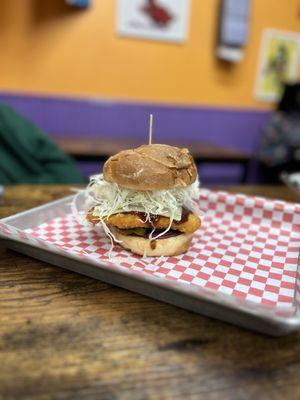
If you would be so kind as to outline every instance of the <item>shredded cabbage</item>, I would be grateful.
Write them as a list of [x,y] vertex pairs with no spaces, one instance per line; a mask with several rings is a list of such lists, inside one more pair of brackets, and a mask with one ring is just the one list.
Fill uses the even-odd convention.
[[199,182],[197,181],[191,185],[184,188],[175,188],[167,190],[143,191],[128,189],[121,187],[115,183],[110,183],[104,180],[102,174],[91,176],[86,192],[88,207],[93,209],[93,216],[98,217],[101,221],[105,218],[117,213],[136,211],[134,212],[142,212],[146,214],[146,221],[150,219],[150,214],[164,216],[176,221],[180,221],[182,214],[182,208],[184,207],[197,214],[202,214],[195,200],[199,198]]
[[[199,198],[200,193],[198,180],[188,187],[175,189],[151,191],[140,191],[123,188],[114,183],[110,183],[105,181],[102,174],[91,176],[90,182],[86,189],[78,192],[71,202],[71,207],[74,217],[79,224],[83,225],[87,225],[86,213],[92,209],[93,215],[99,218],[100,225],[110,240],[111,244],[108,254],[109,261],[115,261],[117,258],[112,256],[114,242],[120,242],[105,222],[105,218],[117,213],[135,211],[145,213],[145,222],[151,221],[151,214],[156,215],[162,215],[171,219],[167,228],[154,237],[155,229],[154,225],[149,237],[149,243],[163,235],[170,230],[173,220],[180,221],[182,214],[182,208],[184,207],[196,214],[203,215],[203,211],[199,207],[197,201]],[[85,198],[85,204],[80,206],[77,203],[82,193]],[[147,256],[147,246],[145,246],[144,254],[143,258]]]

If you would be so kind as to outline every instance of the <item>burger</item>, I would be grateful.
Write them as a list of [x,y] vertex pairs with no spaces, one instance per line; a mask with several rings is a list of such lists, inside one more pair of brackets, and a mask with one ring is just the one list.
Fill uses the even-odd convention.
[[86,192],[89,202],[86,219],[94,225],[101,224],[104,230],[113,242],[117,242],[124,248],[136,254],[144,256],[173,256],[181,254],[188,250],[194,233],[200,226],[199,209],[196,201],[199,197],[199,185],[197,177],[197,170],[193,158],[187,149],[161,144],[153,144],[149,145],[143,145],[135,149],[124,150],[109,158],[104,165],[103,174],[92,176]]

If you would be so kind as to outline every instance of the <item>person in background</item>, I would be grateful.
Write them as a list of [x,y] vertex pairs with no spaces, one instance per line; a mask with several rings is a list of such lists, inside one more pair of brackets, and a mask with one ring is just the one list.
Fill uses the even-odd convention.
[[300,171],[300,83],[285,85],[282,97],[277,107],[277,109],[272,115],[268,123],[264,128],[259,150],[258,156],[260,163],[260,180],[264,183],[279,183],[281,172],[291,172]]
[[43,184],[82,183],[83,181],[72,159],[65,154],[49,137],[10,107],[0,102],[0,184]]

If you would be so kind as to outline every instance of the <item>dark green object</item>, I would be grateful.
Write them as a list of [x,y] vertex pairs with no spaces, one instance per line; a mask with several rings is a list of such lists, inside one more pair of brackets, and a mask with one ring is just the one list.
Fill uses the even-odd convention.
[[0,102],[0,184],[14,184],[29,183],[44,184],[82,183],[83,181],[73,161],[54,143],[40,130],[27,120],[17,113],[10,107]]

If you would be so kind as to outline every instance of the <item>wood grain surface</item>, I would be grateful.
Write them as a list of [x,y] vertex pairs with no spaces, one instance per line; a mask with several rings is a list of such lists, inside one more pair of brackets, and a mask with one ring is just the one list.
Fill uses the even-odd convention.
[[[0,246],[0,399],[108,399],[202,399],[215,400],[300,399],[300,332],[281,338],[271,338],[198,315],[64,270],[10,251]],[[60,186],[20,186],[5,189],[5,195],[0,208],[0,218],[69,194],[69,187]],[[296,200],[297,196],[285,188],[234,187],[229,190]]]

